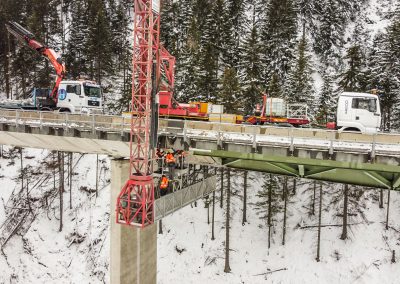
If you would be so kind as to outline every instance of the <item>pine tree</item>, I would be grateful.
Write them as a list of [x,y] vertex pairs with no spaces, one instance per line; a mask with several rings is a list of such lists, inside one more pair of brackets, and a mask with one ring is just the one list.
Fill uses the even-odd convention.
[[241,62],[239,72],[242,84],[243,94],[242,100],[245,114],[252,114],[255,104],[255,102],[259,100],[262,91],[265,91],[265,86],[262,79],[262,69],[260,65],[262,54],[262,48],[259,37],[256,15],[256,6],[252,5],[253,14],[249,29],[243,41],[241,48]]
[[279,184],[282,184],[277,176],[273,176],[272,174],[263,174],[264,183],[261,190],[257,194],[259,201],[255,203],[256,207],[255,208],[260,219],[265,219],[267,223],[268,229],[268,247],[269,249],[272,236],[272,228],[275,221],[275,217],[277,213],[278,213],[280,209],[278,205],[278,197],[277,193],[281,190]]
[[277,73],[273,73],[271,77],[271,79],[268,86],[268,95],[273,98],[277,98],[282,97],[282,86],[279,77]]
[[287,97],[287,101],[291,103],[305,103],[309,106],[313,105],[314,100],[313,98],[314,94],[311,64],[311,57],[308,52],[307,47],[307,42],[304,34],[298,45],[296,53],[296,56],[294,60],[286,82],[285,91],[285,96]]
[[387,68],[390,73],[391,77],[390,84],[390,91],[389,95],[392,97],[395,102],[393,117],[391,117],[393,126],[398,130],[400,127],[400,121],[399,123],[400,115],[400,80],[399,82],[400,74],[400,3],[396,5],[395,15],[393,18],[391,23],[387,29],[387,49],[385,61]]
[[335,113],[337,105],[337,100],[336,95],[333,88],[333,77],[331,69],[327,69],[323,74],[323,83],[322,88],[319,95],[318,109],[317,114],[317,119],[319,123],[325,124],[329,121],[334,120]]
[[220,102],[224,104],[225,110],[228,113],[234,113],[238,111],[240,104],[239,100],[241,96],[239,82],[235,68],[226,68],[222,77],[221,82],[222,87],[220,93],[219,99],[221,100]]
[[89,67],[89,73],[92,79],[93,77],[100,85],[104,76],[110,75],[114,72],[113,68],[112,47],[111,49],[112,42],[111,29],[109,24],[110,22],[105,5],[104,0],[88,0],[88,13],[90,20],[88,26],[87,53],[90,66]]
[[176,76],[176,93],[178,100],[185,101],[197,100],[200,99],[198,92],[197,86],[199,67],[200,32],[198,24],[193,15],[192,5],[191,0],[183,0],[179,9],[179,11],[184,11],[184,15],[182,19],[182,25],[188,25],[184,30],[185,37],[182,38],[182,47],[177,61]]
[[318,27],[315,31],[311,31],[314,39],[314,49],[321,57],[323,64],[330,64],[336,68],[339,64],[340,54],[340,49],[343,45],[343,41],[342,36],[344,32],[344,20],[342,16],[339,12],[339,8],[336,0],[323,0],[316,3],[318,12],[317,17],[319,23]]
[[360,92],[364,92],[366,88],[367,83],[365,73],[364,75],[365,69],[365,56],[362,52],[360,45],[355,44],[348,49],[345,57],[344,58],[347,64],[347,67],[344,72],[341,73],[339,79],[340,77],[339,85],[343,91]]
[[265,19],[262,30],[261,39],[262,44],[264,47],[264,65],[266,69],[263,72],[267,82],[269,82],[273,74],[277,75],[280,81],[284,82],[290,67],[290,63],[293,57],[293,50],[295,46],[295,41],[297,30],[297,18],[295,6],[293,0],[272,0],[267,4]]
[[68,32],[69,34],[69,38],[67,44],[67,48],[68,52],[65,58],[68,72],[69,76],[73,78],[77,78],[84,75],[88,74],[87,62],[88,60],[86,49],[88,42],[88,36],[87,36],[89,32],[88,27],[88,5],[86,0],[76,0],[71,3],[70,10],[72,18],[71,19],[71,24]]

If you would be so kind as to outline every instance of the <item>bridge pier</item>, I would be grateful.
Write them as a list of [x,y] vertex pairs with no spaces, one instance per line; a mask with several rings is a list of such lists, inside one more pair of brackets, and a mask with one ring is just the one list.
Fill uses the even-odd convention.
[[138,228],[123,226],[115,223],[116,216],[115,205],[117,197],[128,178],[129,172],[129,160],[112,160],[111,165],[111,191],[110,214],[111,227],[110,236],[110,284],[156,284],[157,266],[157,228],[156,223],[142,230]]

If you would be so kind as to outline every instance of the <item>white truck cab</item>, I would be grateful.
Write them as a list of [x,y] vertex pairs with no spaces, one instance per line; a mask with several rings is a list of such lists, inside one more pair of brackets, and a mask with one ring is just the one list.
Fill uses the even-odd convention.
[[102,113],[102,91],[100,85],[96,84],[95,82],[83,80],[78,81],[62,81],[59,86],[58,92],[58,96],[57,109],[61,112],[82,113],[86,112],[93,113]]
[[372,134],[379,131],[381,123],[381,114],[379,97],[376,95],[364,93],[344,92],[339,96],[337,112],[337,127],[339,131],[359,131],[364,134]]

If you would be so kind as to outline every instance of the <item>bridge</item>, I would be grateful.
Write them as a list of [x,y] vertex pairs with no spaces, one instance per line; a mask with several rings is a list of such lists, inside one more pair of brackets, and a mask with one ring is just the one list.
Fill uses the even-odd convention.
[[[157,220],[208,194],[214,190],[216,184],[215,173],[205,174],[207,167],[227,167],[259,171],[298,177],[390,189],[398,189],[400,185],[400,134],[386,134],[364,135],[360,133],[343,133],[319,129],[284,128],[265,126],[239,125],[177,120],[159,120],[159,144],[161,148],[190,149],[192,154],[187,158],[187,163],[195,165],[191,172],[182,172],[173,193],[157,200],[155,206]],[[95,115],[82,115],[66,113],[38,112],[15,110],[0,110],[0,144],[31,148],[43,148],[60,151],[109,155],[112,159],[111,205],[115,202],[117,195],[128,177],[128,162],[122,158],[129,157],[130,119],[119,116]],[[111,244],[113,248],[111,254],[111,283],[137,282],[138,278],[147,283],[155,283],[156,267],[156,229],[155,224],[144,230],[139,230],[117,225],[111,222]],[[115,212],[111,209],[111,220],[116,220]]]

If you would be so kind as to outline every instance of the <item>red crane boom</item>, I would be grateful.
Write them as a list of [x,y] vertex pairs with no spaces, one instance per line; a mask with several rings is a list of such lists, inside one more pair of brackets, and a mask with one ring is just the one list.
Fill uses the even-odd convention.
[[53,66],[56,72],[57,76],[56,81],[51,93],[50,97],[57,103],[58,95],[58,89],[59,85],[66,75],[66,71],[65,66],[60,55],[54,50],[50,48],[35,40],[35,36],[29,31],[17,23],[15,22],[9,21],[6,25],[8,32],[15,36],[19,41],[28,45],[32,49],[38,52],[42,55],[48,59]]
[[[116,212],[116,223],[133,226],[144,227],[154,223],[154,193],[153,166],[155,155],[152,140],[152,122],[154,125],[156,117],[152,116],[152,107],[155,103],[154,79],[155,76],[159,77],[159,64],[160,4],[160,0],[134,0],[133,61],[131,113],[130,154],[130,172],[129,179],[122,189],[117,199]],[[154,68],[155,63],[158,65]]]

